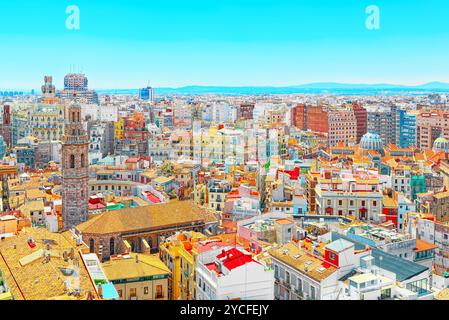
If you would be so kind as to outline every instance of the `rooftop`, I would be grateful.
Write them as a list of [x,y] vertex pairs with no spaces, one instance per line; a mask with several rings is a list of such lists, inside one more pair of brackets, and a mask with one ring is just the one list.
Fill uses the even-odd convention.
[[186,224],[214,221],[215,217],[205,209],[198,206],[189,201],[172,201],[172,202],[118,210],[114,211],[110,211],[94,216],[89,220],[75,227],[82,233],[91,234],[99,234],[127,232],[135,232],[157,228]]
[[278,248],[273,248],[268,251],[271,256],[276,259],[281,261],[286,264],[292,267],[311,278],[317,281],[321,281],[327,278],[337,270],[335,267],[330,265],[324,261],[299,248],[294,242],[290,242]]
[[107,277],[111,281],[155,276],[162,275],[167,275],[171,272],[166,265],[161,261],[157,255],[129,253],[131,254],[117,258],[112,258],[107,262],[103,263],[102,266]]
[[[71,237],[70,232],[61,234],[56,233],[52,233],[43,228],[26,228],[16,236],[8,238],[0,242],[0,268],[7,283],[15,299],[22,300],[71,299],[76,297],[67,294],[65,282],[70,283],[70,287],[75,288],[78,282],[82,293],[75,299],[86,299],[86,294],[89,292],[97,298],[96,290],[83,263],[78,250],[82,249],[86,249],[84,245],[80,246],[76,246],[75,242]],[[63,255],[64,251],[70,252],[73,247],[75,255],[79,262],[78,276],[64,274],[62,268],[69,271],[76,269],[72,259],[63,260]],[[51,254],[50,260],[45,263],[45,259],[42,255],[43,253]],[[31,237],[34,241],[35,247],[28,245]],[[47,243],[51,248],[47,251]]]

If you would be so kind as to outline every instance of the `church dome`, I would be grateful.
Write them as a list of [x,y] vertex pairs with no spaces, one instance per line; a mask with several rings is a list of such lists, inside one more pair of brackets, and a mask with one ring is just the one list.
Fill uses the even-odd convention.
[[366,150],[372,150],[381,151],[383,148],[383,142],[381,138],[378,134],[367,132],[361,139],[360,144],[360,148]]
[[433,146],[433,150],[437,152],[442,151],[448,153],[449,153],[449,141],[443,137],[438,137],[434,142]]

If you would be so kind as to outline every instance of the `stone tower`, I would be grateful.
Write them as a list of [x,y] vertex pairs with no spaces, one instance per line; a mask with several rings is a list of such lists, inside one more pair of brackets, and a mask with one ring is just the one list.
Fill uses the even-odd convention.
[[88,150],[89,140],[81,121],[81,109],[78,105],[72,104],[66,109],[65,116],[66,123],[65,130],[62,140],[62,176],[63,180],[62,195],[62,208],[63,230],[69,229],[87,220],[88,210]]

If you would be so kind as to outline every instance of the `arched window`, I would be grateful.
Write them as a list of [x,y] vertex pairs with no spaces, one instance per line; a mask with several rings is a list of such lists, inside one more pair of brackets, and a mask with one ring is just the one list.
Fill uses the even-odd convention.
[[115,247],[114,238],[111,238],[110,241],[110,254],[111,256],[115,254]]
[[90,253],[94,253],[95,249],[94,243],[94,239],[91,238],[89,241],[89,243]]
[[81,166],[82,168],[85,167],[85,155],[83,154],[81,154]]
[[75,155],[71,154],[73,155],[70,155],[70,168],[75,168]]

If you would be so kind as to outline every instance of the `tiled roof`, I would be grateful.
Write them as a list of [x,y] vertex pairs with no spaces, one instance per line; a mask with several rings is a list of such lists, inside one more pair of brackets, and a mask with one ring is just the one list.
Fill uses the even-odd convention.
[[169,226],[174,226],[194,222],[213,221],[214,216],[205,209],[198,206],[189,201],[173,201],[168,203],[131,208],[127,208],[114,211],[108,211],[92,218],[76,227],[81,233],[90,234],[98,234],[119,233],[134,232],[152,229]]
[[[33,300],[60,299],[75,298],[66,294],[64,281],[71,278],[63,275],[59,268],[72,268],[71,258],[66,263],[62,257],[63,252],[74,248],[76,256],[79,258],[79,281],[81,289],[81,295],[76,299],[85,299],[86,295],[89,291],[96,297],[96,292],[93,284],[90,279],[87,271],[78,253],[78,249],[87,249],[84,245],[80,246],[76,246],[71,236],[66,233],[62,234],[52,233],[43,228],[26,228],[16,236],[8,238],[0,242],[0,267],[15,299],[22,300]],[[30,259],[29,255],[46,249],[46,242],[51,244],[51,258],[49,262],[43,264],[43,258],[39,258],[35,260]],[[36,245],[33,249],[28,244],[28,237],[32,237]],[[29,262],[23,265],[19,262],[27,261]]]

